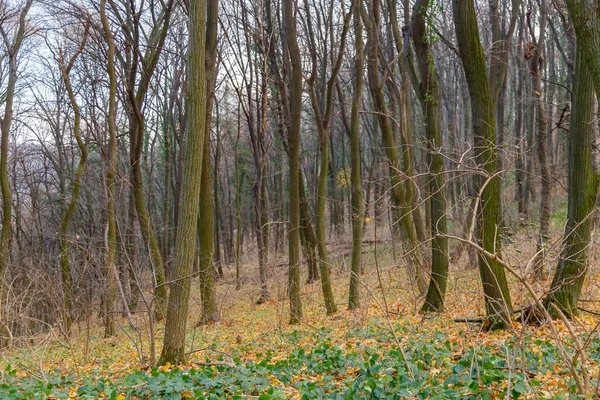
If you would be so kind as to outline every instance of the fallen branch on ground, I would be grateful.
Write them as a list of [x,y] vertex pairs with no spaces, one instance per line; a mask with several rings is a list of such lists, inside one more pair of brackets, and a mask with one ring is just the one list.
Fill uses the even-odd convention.
[[210,362],[206,362],[190,361],[190,363],[199,366],[226,366],[230,368],[232,368],[236,367],[236,364],[231,361],[226,361]]
[[[483,323],[489,317],[481,317],[477,318],[457,318],[453,320],[456,323]],[[530,309],[534,306],[532,305],[527,305],[527,306],[517,309],[513,311],[513,314],[518,314]]]

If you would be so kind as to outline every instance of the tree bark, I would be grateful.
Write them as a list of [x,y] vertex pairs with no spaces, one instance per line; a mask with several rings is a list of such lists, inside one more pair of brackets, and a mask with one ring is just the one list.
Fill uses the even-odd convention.
[[556,310],[549,305],[554,303],[569,319],[578,314],[578,304],[588,267],[588,256],[593,225],[593,215],[598,193],[600,176],[593,171],[592,156],[594,109],[594,88],[591,71],[587,67],[587,58],[583,55],[586,51],[581,41],[577,39],[574,84],[573,92],[574,96],[569,135],[568,186],[568,216],[563,238],[562,253],[552,281],[550,291],[544,302],[552,316],[557,316]]
[[116,244],[117,246],[116,229],[115,184],[115,177],[117,165],[116,109],[117,81],[115,69],[114,65],[115,61],[115,45],[113,36],[106,13],[106,0],[101,0],[100,5],[100,10],[101,20],[108,46],[107,73],[109,77],[109,99],[108,122],[108,130],[109,136],[107,158],[108,163],[106,173],[105,181],[107,197],[107,224],[105,241],[106,251],[106,255],[105,276],[107,284],[104,304],[106,313],[104,337],[114,336],[115,332],[115,322],[114,305],[116,293],[115,276]]
[[448,250],[447,227],[444,168],[442,150],[442,127],[438,81],[435,65],[432,60],[426,23],[427,13],[430,4],[429,0],[418,0],[413,9],[411,29],[411,35],[415,48],[421,80],[418,86],[413,89],[420,93],[419,97],[423,110],[427,144],[427,157],[429,173],[428,183],[430,195],[429,199],[431,212],[432,254],[432,266],[431,277],[425,301],[421,309],[422,312],[443,312],[448,273]]
[[350,129],[351,162],[352,228],[352,250],[351,273],[349,291],[348,309],[352,310],[360,307],[360,278],[362,262],[362,250],[364,206],[361,172],[360,133],[360,112],[364,82],[364,68],[363,51],[364,47],[362,38],[363,31],[359,8],[355,6],[352,12],[353,16],[355,36],[355,48],[354,67],[355,85],[352,103]]
[[309,205],[307,200],[304,180],[302,171],[300,169],[300,176],[299,180],[300,190],[299,194],[300,196],[300,239],[304,254],[308,267],[307,285],[319,279],[319,270],[317,264],[316,247],[317,249],[317,239],[314,232],[309,212]]
[[58,59],[59,66],[65,87],[69,100],[74,112],[74,118],[73,133],[81,154],[73,182],[72,197],[62,219],[59,242],[61,255],[61,264],[63,295],[63,302],[65,309],[64,330],[68,336],[71,328],[72,316],[73,284],[72,275],[68,257],[68,249],[69,245],[68,234],[69,226],[74,213],[78,205],[78,201],[81,184],[81,179],[85,170],[88,154],[87,147],[83,141],[80,134],[81,118],[81,112],[70,81],[70,73],[78,57],[83,51],[86,44],[89,31],[90,20],[86,21],[84,34],[80,45],[77,50],[71,57],[65,66],[63,58]]
[[[205,100],[206,106],[204,124],[204,135],[200,195],[200,205],[198,217],[199,252],[199,274],[201,290],[202,314],[199,323],[204,324],[220,321],[216,298],[215,273],[212,263],[216,262],[213,229],[218,229],[218,224],[214,224],[213,217],[213,191],[215,195],[215,209],[218,214],[216,189],[216,184],[213,190],[211,171],[210,142],[211,134],[212,108],[214,96],[217,44],[217,21],[218,0],[207,0],[205,55],[204,62],[204,74],[206,82],[206,96]],[[214,220],[219,221],[217,213]]]
[[535,98],[536,116],[536,130],[537,152],[541,178],[540,203],[540,215],[536,254],[533,264],[533,271],[535,279],[540,281],[545,280],[547,275],[544,270],[546,246],[549,233],[550,207],[551,173],[548,158],[547,128],[548,124],[547,113],[545,103],[543,96],[542,81],[543,67],[544,63],[543,55],[545,43],[545,34],[547,22],[547,16],[545,0],[541,0],[540,12],[541,12],[538,38],[536,41],[530,19],[530,13],[528,16],[528,23],[534,42],[530,54],[526,54],[526,58],[529,58],[529,70],[531,75],[534,94]]
[[289,149],[289,192],[290,200],[289,211],[290,219],[288,235],[289,239],[289,287],[290,309],[290,324],[296,324],[301,320],[303,315],[300,294],[300,276],[299,272],[300,256],[299,228],[300,216],[299,191],[299,159],[302,104],[302,70],[301,57],[296,34],[295,7],[295,0],[283,0],[283,33],[289,56],[291,67],[291,73],[289,77],[290,103],[290,116],[288,133]]
[[[204,136],[200,193],[200,202],[197,222],[197,226],[199,241],[199,252],[198,266],[201,295],[202,313],[199,324],[207,324],[211,322],[215,322],[219,320],[219,314],[217,308],[215,288],[215,271],[213,267],[213,263],[214,247],[213,242],[214,238],[213,231],[214,226],[212,196],[210,150],[210,128],[209,124],[210,118],[207,110],[206,117],[206,126]],[[207,0],[210,2],[214,0]]]
[[3,301],[7,290],[6,276],[10,263],[11,230],[12,216],[12,197],[8,173],[8,155],[9,137],[13,116],[13,107],[17,77],[17,58],[25,34],[26,22],[26,17],[31,7],[33,0],[29,0],[21,10],[16,34],[12,43],[9,40],[7,33],[0,27],[8,54],[8,79],[6,91],[4,95],[4,114],[0,122],[0,189],[2,193],[2,201],[3,211],[2,226],[0,238],[0,348],[10,344],[11,339],[10,329],[3,320]]
[[236,224],[236,238],[235,251],[236,273],[236,290],[241,290],[242,286],[240,261],[241,262],[242,229],[241,204],[241,181],[244,177],[240,175],[239,157],[238,152],[241,132],[240,125],[241,120],[240,115],[239,105],[238,103],[237,118],[237,134],[235,144],[235,155],[236,153],[235,162],[235,202]]
[[586,65],[593,81],[597,99],[600,99],[600,60],[598,56],[600,53],[600,5],[597,1],[583,0],[566,0],[570,16],[573,22],[577,39],[577,43],[581,43],[582,55],[585,59]]
[[[470,94],[473,120],[474,144],[478,164],[483,166],[487,180],[476,185],[481,192],[481,201],[478,211],[478,240],[485,251],[497,254],[500,250],[500,242],[497,236],[500,222],[499,213],[499,180],[497,174],[496,128],[492,93],[486,69],[485,58],[480,40],[473,0],[453,0],[453,13],[458,47]],[[479,254],[479,268],[484,291],[487,316],[486,329],[504,329],[510,326],[513,312],[505,271],[496,259]]]
[[523,132],[523,116],[524,112],[523,83],[524,78],[522,73],[523,65],[523,59],[524,55],[522,49],[524,30],[524,21],[522,21],[519,27],[519,37],[518,41],[521,46],[517,51],[515,56],[516,62],[515,81],[516,85],[515,96],[515,106],[516,110],[514,138],[514,148],[516,153],[515,168],[515,201],[517,202],[518,214],[519,219],[523,222],[525,217],[524,188],[525,173],[524,168],[523,141],[524,137]]
[[[414,161],[413,127],[410,89],[411,85],[408,70],[408,62],[407,57],[400,57],[399,66],[402,81],[401,92],[402,97],[398,100],[400,104],[401,122],[400,137],[404,171],[407,176],[412,178],[406,180],[405,191],[406,201],[411,203],[412,208],[412,217],[416,232],[419,242],[423,243],[427,241],[427,233],[424,225],[418,190],[415,178]],[[395,18],[391,18],[392,30],[398,53],[404,54],[402,35]],[[404,22],[407,27],[410,23],[410,6],[408,0],[404,0]],[[388,5],[393,15],[397,15],[396,6],[396,0],[388,0]],[[423,263],[428,263],[425,259]]]
[[205,136],[206,98],[205,54],[207,15],[207,0],[190,0],[188,4],[189,20],[188,81],[187,144],[184,158],[180,213],[178,223],[175,258],[166,319],[164,343],[159,363],[164,366],[167,362],[176,365],[185,361],[185,341],[191,282],[196,243],[196,227],[199,209],[203,151],[203,140]]

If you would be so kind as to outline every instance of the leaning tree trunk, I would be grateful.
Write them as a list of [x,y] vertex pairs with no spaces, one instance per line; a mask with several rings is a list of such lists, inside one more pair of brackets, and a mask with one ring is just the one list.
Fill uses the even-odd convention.
[[144,242],[147,244],[152,264],[152,270],[155,276],[156,282],[154,292],[156,299],[155,319],[163,319],[167,300],[167,288],[162,255],[149,214],[145,198],[145,194],[142,173],[141,156],[144,137],[144,119],[142,114],[138,112],[137,116],[130,116],[130,128],[132,137],[130,158],[131,166],[131,177],[134,194],[136,210],[138,221]]
[[378,42],[380,10],[379,2],[373,2],[369,5],[372,9],[371,15],[364,18],[367,30],[368,50],[368,73],[369,87],[380,128],[383,142],[388,160],[388,167],[393,201],[396,208],[395,213],[399,220],[401,228],[409,246],[409,272],[412,280],[416,282],[419,293],[424,294],[428,288],[424,277],[422,265],[421,245],[418,240],[412,218],[410,199],[406,198],[402,180],[400,164],[391,127],[385,97],[383,93],[379,69],[378,56],[379,40]]
[[185,341],[193,266],[196,244],[196,228],[200,199],[200,187],[203,152],[203,141],[205,134],[206,98],[206,78],[204,73],[206,25],[206,0],[190,0],[188,8],[189,16],[189,41],[188,60],[187,143],[184,159],[180,212],[178,223],[175,257],[171,287],[167,310],[164,343],[159,365],[164,365],[168,362],[175,365],[185,361]]
[[569,319],[578,313],[578,304],[588,267],[588,254],[591,242],[591,234],[593,226],[593,215],[598,194],[600,176],[593,171],[592,156],[594,109],[594,87],[591,74],[587,66],[587,60],[583,56],[584,49],[578,39],[577,44],[573,94],[574,98],[568,139],[569,145],[568,174],[568,212],[563,241],[562,254],[552,281],[551,289],[545,300],[545,304],[552,315],[558,314],[551,304],[557,306]]
[[[130,35],[125,35],[130,46],[126,46],[127,50],[135,54],[130,58],[129,69],[126,73],[125,84],[126,100],[129,107],[130,151],[131,181],[134,192],[138,221],[144,242],[148,249],[155,281],[154,294],[156,301],[155,318],[160,319],[164,318],[167,298],[167,285],[165,277],[163,258],[146,202],[142,169],[142,154],[148,143],[145,139],[146,129],[144,112],[146,95],[150,84],[150,80],[156,68],[169,27],[171,12],[174,0],[169,0],[161,3],[163,8],[160,19],[152,21],[163,25],[153,25],[147,40],[144,53],[141,57],[136,53],[140,51],[139,35],[129,33],[129,26],[120,26]],[[140,23],[138,19],[134,18],[134,24]],[[138,68],[143,71],[138,77]],[[135,7],[131,1],[130,8]],[[114,10],[118,15],[119,10]],[[143,62],[139,61],[143,57]]]
[[[399,68],[402,82],[401,89],[401,98],[398,100],[401,105],[401,127],[400,131],[401,149],[403,157],[403,163],[404,173],[412,179],[406,179],[405,190],[406,202],[410,202],[412,209],[412,217],[418,240],[422,243],[427,241],[427,233],[424,225],[416,180],[411,178],[416,176],[414,166],[414,148],[413,140],[411,96],[410,91],[411,85],[408,72],[408,62],[406,57],[400,57],[399,63]],[[396,19],[392,18],[391,23],[392,31],[398,54],[403,54],[403,46],[402,35]],[[409,0],[403,0],[404,12],[403,18],[406,26],[410,25],[410,9]],[[387,3],[393,15],[397,15],[397,7],[396,0],[388,0]],[[427,263],[425,259],[422,262]]]
[[[474,148],[479,151],[476,155],[478,164],[483,166],[488,179],[478,185],[481,196],[478,212],[478,241],[484,250],[493,254],[499,254],[500,242],[497,234],[499,227],[499,182],[497,165],[496,128],[492,94],[488,78],[483,49],[481,44],[473,0],[453,0],[453,13],[459,52],[471,98],[474,139]],[[501,264],[494,258],[479,254],[479,268],[485,296],[488,329],[503,329],[510,326],[513,312],[505,271]]]
[[85,170],[88,154],[87,148],[80,135],[81,117],[81,112],[70,81],[70,73],[75,62],[84,49],[86,44],[89,30],[89,22],[86,22],[84,34],[80,46],[65,66],[61,61],[59,66],[68,97],[74,112],[74,117],[73,134],[78,145],[81,154],[73,183],[72,197],[62,219],[60,234],[61,270],[62,274],[63,298],[65,317],[64,321],[65,325],[65,332],[68,336],[71,328],[72,316],[73,282],[68,256],[68,233],[70,222],[78,204],[79,193],[81,186],[81,179]]

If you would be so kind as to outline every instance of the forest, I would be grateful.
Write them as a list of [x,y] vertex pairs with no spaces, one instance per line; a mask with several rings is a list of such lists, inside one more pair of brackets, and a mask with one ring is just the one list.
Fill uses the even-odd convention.
[[598,195],[600,181],[600,1],[587,0],[0,0],[0,187],[2,198],[0,242],[0,399],[597,399],[600,395],[600,269]]

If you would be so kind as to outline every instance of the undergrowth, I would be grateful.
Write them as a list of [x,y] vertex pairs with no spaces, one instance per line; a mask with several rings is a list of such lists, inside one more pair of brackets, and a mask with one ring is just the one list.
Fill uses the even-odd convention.
[[[553,399],[572,398],[576,391],[567,374],[557,374],[560,355],[552,340],[511,339],[478,346],[465,346],[460,338],[451,338],[444,332],[430,332],[398,326],[400,345],[388,330],[377,328],[352,330],[347,333],[343,341],[331,334],[331,330],[320,329],[318,342],[314,345],[297,347],[297,343],[306,341],[311,333],[295,331],[279,335],[284,344],[295,346],[295,350],[282,357],[271,351],[257,354],[257,361],[246,361],[234,356],[235,366],[166,366],[153,369],[135,371],[113,379],[99,371],[89,370],[84,378],[67,373],[59,368],[51,372],[43,380],[24,376],[8,365],[1,375],[0,399],[67,399],[71,398],[92,399],[181,399],[185,398],[208,399],[230,398],[234,399],[257,398],[264,400],[297,397],[304,399],[400,399],[404,398],[427,399],[474,399],[519,398]],[[593,340],[593,346],[596,351],[600,347],[600,340]],[[553,393],[558,389],[562,394]]]

